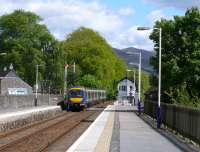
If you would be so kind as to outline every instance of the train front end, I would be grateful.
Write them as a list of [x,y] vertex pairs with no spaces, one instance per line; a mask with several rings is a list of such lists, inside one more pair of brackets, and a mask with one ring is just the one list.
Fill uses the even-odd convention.
[[68,97],[67,104],[68,110],[82,110],[85,106],[85,100],[84,89],[82,88],[76,87],[72,87],[74,88],[70,88],[68,92]]

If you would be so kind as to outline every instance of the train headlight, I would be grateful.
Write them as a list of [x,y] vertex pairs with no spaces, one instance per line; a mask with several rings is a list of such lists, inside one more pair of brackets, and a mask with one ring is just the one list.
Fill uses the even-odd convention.
[[81,103],[83,99],[84,98],[70,98],[70,102],[75,103]]

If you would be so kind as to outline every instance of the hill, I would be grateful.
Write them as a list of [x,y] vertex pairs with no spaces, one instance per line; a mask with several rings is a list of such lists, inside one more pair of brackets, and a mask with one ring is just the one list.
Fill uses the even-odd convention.
[[134,65],[136,66],[130,64],[131,62],[133,63],[137,63],[135,64],[139,63],[139,56],[137,55],[130,55],[133,53],[137,53],[141,52],[142,59],[141,57],[142,68],[143,70],[149,73],[152,73],[153,72],[153,68],[150,64],[150,58],[156,54],[152,51],[149,51],[135,48],[133,47],[128,47],[130,48],[121,49],[113,48],[114,51],[117,55],[119,57],[125,60],[125,61],[129,67],[137,67],[137,65]]

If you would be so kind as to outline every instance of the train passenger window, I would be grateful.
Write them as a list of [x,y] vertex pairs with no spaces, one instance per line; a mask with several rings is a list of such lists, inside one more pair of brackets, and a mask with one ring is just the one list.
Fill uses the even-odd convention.
[[89,101],[91,98],[91,92],[89,90],[88,95]]

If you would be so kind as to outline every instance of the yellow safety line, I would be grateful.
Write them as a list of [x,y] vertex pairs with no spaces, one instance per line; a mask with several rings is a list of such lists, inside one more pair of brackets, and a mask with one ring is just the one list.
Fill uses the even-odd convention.
[[112,134],[114,126],[114,115],[115,113],[113,108],[113,112],[111,111],[108,118],[107,122],[103,131],[99,139],[94,151],[97,152],[109,152],[110,145],[112,136]]

